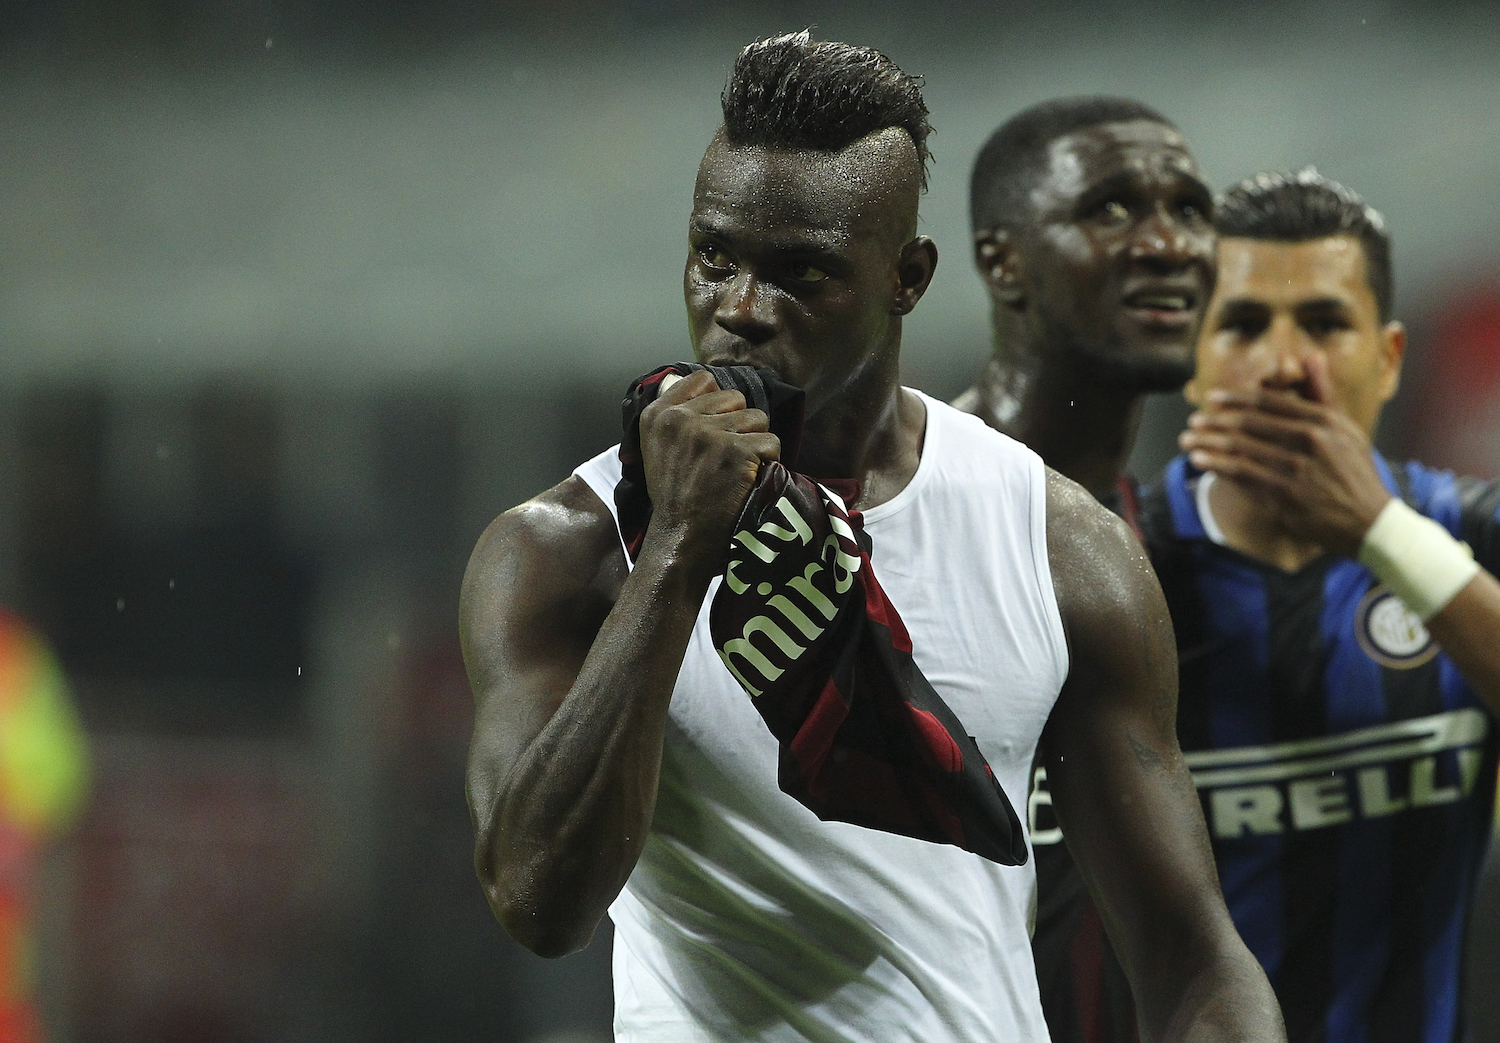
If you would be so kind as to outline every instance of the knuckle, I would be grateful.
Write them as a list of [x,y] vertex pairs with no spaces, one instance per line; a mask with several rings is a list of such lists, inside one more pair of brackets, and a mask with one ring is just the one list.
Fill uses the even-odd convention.
[[652,418],[654,427],[658,427],[668,433],[674,433],[680,429],[685,419],[685,411],[679,406],[667,405],[662,407],[656,415]]

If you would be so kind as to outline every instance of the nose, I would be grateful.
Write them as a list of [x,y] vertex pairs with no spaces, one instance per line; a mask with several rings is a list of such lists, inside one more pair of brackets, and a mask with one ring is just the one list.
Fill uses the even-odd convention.
[[722,283],[714,315],[715,323],[728,332],[752,344],[764,343],[776,334],[774,292],[751,274],[742,270],[732,278]]
[[1129,254],[1132,260],[1152,270],[1163,273],[1179,271],[1193,262],[1206,259],[1208,250],[1206,238],[1186,226],[1167,205],[1156,205],[1148,217],[1136,225],[1129,246]]
[[1276,315],[1265,334],[1265,345],[1270,357],[1270,365],[1262,383],[1269,386],[1283,388],[1293,388],[1307,381],[1306,363],[1311,346],[1296,322],[1286,315]]

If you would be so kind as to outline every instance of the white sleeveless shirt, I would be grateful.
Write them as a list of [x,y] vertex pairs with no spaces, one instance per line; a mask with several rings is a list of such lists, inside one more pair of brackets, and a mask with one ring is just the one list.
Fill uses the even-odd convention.
[[[958,849],[817,818],[777,786],[777,743],[711,646],[707,617],[717,580],[702,605],[673,694],[652,831],[626,887],[612,906],[617,1040],[632,1043],[799,1040],[946,1043],[1047,1040],[1028,937],[1036,886],[1033,866],[1003,867]],[[895,498],[864,513],[876,575],[908,627],[916,664],[974,737],[1015,808],[1024,810],[1032,755],[1069,667],[1047,556],[1044,466],[1032,451],[970,416],[923,395],[927,416],[923,453],[912,481]],[[620,467],[614,448],[575,471],[612,511]]]

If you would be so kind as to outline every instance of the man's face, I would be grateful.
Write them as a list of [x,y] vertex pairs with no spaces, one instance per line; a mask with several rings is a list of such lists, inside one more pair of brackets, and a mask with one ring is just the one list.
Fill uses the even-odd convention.
[[1141,120],[1103,124],[1057,138],[1049,148],[1047,169],[1032,194],[1034,225],[1021,235],[1024,288],[1046,343],[1070,354],[1084,378],[1143,391],[1176,390],[1191,375],[1194,341],[1213,285],[1215,238],[1211,224],[1212,196],[1179,132],[1156,122]]
[[1209,389],[1249,391],[1264,387],[1295,391],[1312,398],[1306,367],[1308,359],[1321,354],[1329,371],[1334,406],[1355,420],[1368,435],[1373,433],[1381,408],[1396,391],[1406,334],[1399,322],[1380,322],[1377,302],[1368,281],[1364,248],[1355,236],[1338,235],[1296,243],[1230,238],[1220,240],[1218,284],[1198,346],[1197,373],[1185,391],[1191,403],[1202,404]]
[[888,350],[895,350],[900,319],[901,256],[914,231],[916,186],[905,178],[916,176],[914,148],[904,130],[878,132],[836,153],[729,145],[717,136],[706,153],[697,178],[684,277],[684,291],[695,355],[700,362],[716,365],[748,364],[768,368],[807,392],[809,409],[814,411]]

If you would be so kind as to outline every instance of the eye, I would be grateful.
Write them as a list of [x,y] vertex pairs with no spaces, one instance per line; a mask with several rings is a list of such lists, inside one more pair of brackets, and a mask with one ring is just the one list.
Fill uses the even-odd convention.
[[1337,332],[1349,329],[1350,325],[1344,318],[1337,316],[1320,316],[1310,318],[1303,323],[1304,329],[1310,334],[1316,337],[1325,337]]
[[805,283],[815,283],[820,282],[828,278],[827,273],[820,269],[808,263],[796,263],[790,267],[790,274],[793,280]]
[[1253,341],[1266,331],[1268,323],[1264,316],[1242,314],[1225,315],[1216,325],[1219,331],[1233,334],[1238,340]]
[[717,272],[727,272],[733,269],[733,262],[727,252],[717,245],[710,243],[706,243],[697,247],[697,254],[701,263],[706,267]]

